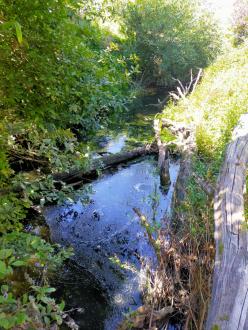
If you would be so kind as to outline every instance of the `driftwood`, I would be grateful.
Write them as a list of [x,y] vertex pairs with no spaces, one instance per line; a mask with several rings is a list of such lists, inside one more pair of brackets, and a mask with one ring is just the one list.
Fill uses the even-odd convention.
[[248,330],[248,236],[247,223],[244,216],[244,202],[243,193],[245,184],[246,168],[248,161],[248,114],[241,116],[240,124],[235,130],[233,136],[233,140],[229,145],[226,152],[226,156],[223,167],[218,180],[218,187],[215,194],[214,207],[215,230],[216,252],[212,294],[212,298],[207,321],[206,329],[210,330],[214,329],[223,330]]
[[[155,119],[154,124],[155,135],[156,137],[156,142],[145,146],[136,148],[132,150],[110,155],[106,155],[94,160],[94,163],[86,170],[73,170],[68,173],[57,173],[53,175],[54,180],[64,182],[72,186],[76,187],[88,182],[90,182],[99,177],[99,170],[103,171],[107,169],[143,156],[154,154],[158,154],[158,166],[160,170],[161,186],[167,189],[170,183],[168,148],[171,143],[162,143],[159,133],[160,133],[159,121]],[[173,142],[173,146],[176,144],[180,151],[184,152],[184,147],[191,139],[188,138],[190,134],[189,129],[182,124],[176,123],[163,119],[162,124],[164,126],[166,125],[171,132],[177,136],[177,142]]]
[[185,189],[187,182],[188,178],[192,175],[192,157],[194,153],[196,148],[195,137],[195,128],[182,122],[175,122],[166,118],[162,118],[162,128],[168,129],[171,133],[177,137],[177,141],[172,143],[177,147],[180,157],[180,169],[177,180],[175,189],[174,198],[174,203],[184,200],[185,196]]
[[106,155],[95,160],[93,165],[87,170],[74,170],[68,173],[58,173],[53,175],[54,179],[58,181],[62,181],[68,184],[77,185],[88,182],[97,178],[99,169],[105,170],[107,169],[129,161],[139,157],[151,154],[157,154],[158,150],[156,144],[150,144],[152,145],[147,145],[143,147],[136,148],[131,151],[122,152],[116,154]]
[[166,104],[168,101],[170,96],[168,94],[162,101],[159,99],[158,98],[158,103],[151,103],[146,105],[146,107],[150,107],[151,106],[156,107],[162,110],[162,109]]
[[154,119],[154,127],[155,135],[157,143],[159,156],[158,157],[158,166],[160,173],[160,182],[162,187],[166,189],[169,187],[170,183],[169,163],[168,150],[166,144],[162,143],[160,135],[160,130],[159,123],[160,123],[158,119]]
[[199,82],[203,72],[200,68],[196,77],[193,77],[192,69],[190,74],[191,76],[190,82],[186,85],[184,86],[180,80],[178,79],[173,79],[178,82],[179,86],[177,87],[175,92],[170,92],[169,94],[175,102],[176,101],[177,101],[181,99],[181,98],[185,98],[188,94],[193,93],[198,83]]

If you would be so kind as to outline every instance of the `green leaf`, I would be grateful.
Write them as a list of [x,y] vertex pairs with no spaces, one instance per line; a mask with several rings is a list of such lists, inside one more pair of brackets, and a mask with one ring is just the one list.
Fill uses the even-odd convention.
[[63,311],[65,306],[65,302],[63,300],[59,305],[60,310]]
[[9,291],[7,290],[9,289],[7,285],[3,285],[2,284],[1,289],[2,294],[4,294]]
[[24,261],[20,260],[16,260],[16,261],[11,264],[11,265],[16,267],[25,266],[26,264]]
[[17,39],[20,45],[21,43],[22,45],[23,39],[21,25],[17,22],[15,22],[15,26]]
[[0,316],[0,327],[5,328],[3,329],[8,329],[12,326],[11,325],[7,318],[6,319],[6,315],[5,313],[1,313]]
[[46,316],[45,315],[44,320],[45,324],[48,325],[50,324],[50,319]]
[[0,259],[3,260],[8,258],[13,252],[13,250],[11,249],[1,249],[0,252]]
[[56,319],[58,325],[61,325],[63,322],[62,317],[59,315],[55,315],[55,319]]
[[46,296],[42,297],[39,299],[46,304],[50,304],[49,303],[51,300],[52,299]]
[[44,288],[44,292],[47,293],[51,293],[56,291],[56,289],[54,288]]
[[6,264],[2,261],[0,259],[0,278],[4,278],[6,275],[7,271]]
[[15,316],[16,322],[18,325],[22,324],[26,321],[27,317],[27,315],[25,313],[21,312],[20,312]]

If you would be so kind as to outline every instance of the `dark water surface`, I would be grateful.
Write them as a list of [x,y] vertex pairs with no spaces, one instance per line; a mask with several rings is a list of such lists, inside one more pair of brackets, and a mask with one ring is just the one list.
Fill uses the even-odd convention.
[[[50,229],[52,240],[64,246],[73,246],[75,253],[72,262],[66,265],[57,278],[58,295],[66,301],[67,308],[81,308],[80,312],[75,311],[72,315],[82,330],[114,330],[123,318],[123,314],[135,309],[142,304],[141,297],[142,287],[144,287],[146,278],[143,266],[149,264],[154,267],[156,263],[155,253],[148,240],[146,233],[133,209],[138,208],[143,213],[154,228],[167,223],[175,184],[179,168],[177,162],[170,162],[171,185],[167,194],[161,190],[156,160],[152,157],[146,157],[121,166],[116,169],[105,174],[92,184],[92,191],[87,205],[79,200],[67,205],[50,207],[45,210],[46,219]],[[135,134],[122,127],[117,134],[112,135],[108,132],[107,143],[101,148],[108,152],[115,153],[126,147]],[[151,122],[144,126],[150,132],[144,132],[145,135],[152,134]],[[149,114],[143,115],[142,121],[150,121],[144,119]],[[149,112],[148,107],[142,108]],[[140,114],[137,119],[141,121]]]

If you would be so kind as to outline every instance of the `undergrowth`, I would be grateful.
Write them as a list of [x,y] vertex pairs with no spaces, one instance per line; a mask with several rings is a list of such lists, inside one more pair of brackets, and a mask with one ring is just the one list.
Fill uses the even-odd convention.
[[[93,13],[93,1],[60,0],[12,1],[0,0],[0,73],[2,78],[0,82],[0,260],[0,329],[57,329],[65,319],[63,304],[58,303],[50,296],[55,289],[49,287],[50,269],[61,265],[63,261],[71,255],[71,251],[65,250],[51,244],[46,234],[46,242],[30,233],[25,233],[27,224],[34,227],[34,210],[41,211],[44,205],[60,202],[76,197],[73,187],[54,179],[54,173],[63,172],[67,173],[73,169],[85,169],[89,164],[89,148],[86,141],[96,130],[112,121],[114,117],[126,112],[126,105],[132,97],[131,79],[138,66],[135,56],[128,52],[124,55],[121,49],[124,41],[97,23],[98,9]],[[90,5],[90,19],[84,5]]]

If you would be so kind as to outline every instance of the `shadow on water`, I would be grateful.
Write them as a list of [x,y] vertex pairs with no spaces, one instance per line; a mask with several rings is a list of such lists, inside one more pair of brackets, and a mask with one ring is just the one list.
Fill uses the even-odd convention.
[[[107,315],[110,309],[108,294],[103,289],[101,285],[92,274],[72,261],[68,261],[64,266],[60,273],[57,274],[53,284],[57,288],[55,296],[59,300],[63,299],[66,303],[66,310],[71,310],[70,315],[79,327],[79,329],[98,330],[104,329],[104,323]],[[65,325],[62,330],[68,329]]]

